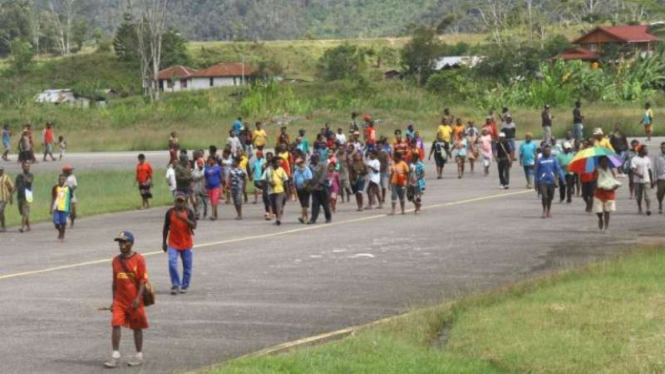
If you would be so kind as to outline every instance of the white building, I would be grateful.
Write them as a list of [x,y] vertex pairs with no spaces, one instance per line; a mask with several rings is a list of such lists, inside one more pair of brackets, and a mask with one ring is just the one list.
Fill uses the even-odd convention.
[[72,90],[68,89],[50,89],[42,92],[35,97],[34,101],[38,103],[47,103],[55,105],[67,105],[79,107],[86,107],[90,106],[91,100],[84,97],[76,96]]
[[484,58],[483,56],[446,56],[448,57],[443,57],[436,60],[434,70],[439,71],[441,70],[454,69],[463,67],[472,68],[482,62]]
[[176,66],[160,71],[159,76],[159,88],[164,92],[176,92],[180,91],[209,89],[219,87],[238,86],[250,83],[255,77],[257,73],[257,69],[251,66],[241,63],[220,63],[199,71],[183,66]]

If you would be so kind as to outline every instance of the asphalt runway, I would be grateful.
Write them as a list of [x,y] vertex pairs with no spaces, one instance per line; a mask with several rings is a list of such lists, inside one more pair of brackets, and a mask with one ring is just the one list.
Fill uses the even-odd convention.
[[[572,204],[553,204],[553,219],[540,219],[540,202],[533,191],[526,191],[521,169],[513,168],[511,190],[499,190],[495,164],[488,178],[478,171],[458,181],[452,164],[446,167],[444,180],[437,180],[429,163],[423,214],[387,217],[386,210],[355,212],[355,204],[341,204],[332,224],[300,225],[296,219],[299,209],[295,203],[287,204],[283,226],[277,227],[263,220],[260,205],[245,205],[245,221],[235,222],[232,206],[222,205],[220,222],[201,221],[195,237],[194,274],[190,293],[171,297],[166,255],[161,252],[161,233],[165,208],[96,216],[79,220],[75,229],[68,231],[66,243],[56,242],[56,232],[49,223],[35,224],[31,233],[0,233],[0,323],[3,327],[0,349],[1,373],[103,373],[102,363],[110,357],[110,313],[95,310],[111,304],[111,258],[119,252],[112,238],[122,230],[130,230],[137,236],[136,250],[146,255],[150,277],[158,292],[157,304],[147,309],[151,327],[145,334],[146,364],[140,373],[177,373],[213,364],[278,344],[369,322],[477,291],[490,289],[548,272],[594,261],[641,244],[661,242],[664,217],[657,214],[651,217],[637,215],[635,202],[627,200],[627,185],[620,189],[617,214],[613,214],[610,234],[599,234],[595,216],[584,213],[581,198],[576,198]],[[124,330],[121,348],[125,360],[134,352],[131,332]],[[105,161],[95,163],[117,166],[119,160]],[[124,367],[115,372],[137,372]]]

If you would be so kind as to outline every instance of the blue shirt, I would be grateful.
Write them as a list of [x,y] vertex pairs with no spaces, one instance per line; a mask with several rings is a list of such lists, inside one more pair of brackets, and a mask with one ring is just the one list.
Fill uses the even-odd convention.
[[298,189],[302,189],[305,183],[310,181],[313,177],[312,171],[309,167],[305,167],[304,170],[299,169],[301,168],[296,167],[293,173],[293,179],[297,190]]
[[253,173],[252,173],[254,182],[255,181],[260,181],[262,177],[263,173],[263,167],[267,161],[263,158],[260,159],[256,159],[253,163]]
[[233,132],[237,133],[236,134],[240,133],[241,130],[243,126],[243,122],[239,120],[235,120],[232,127]]
[[10,143],[10,132],[7,130],[3,130],[2,139],[3,146],[8,147]]
[[536,144],[533,140],[527,143],[526,141],[521,144],[519,150],[519,154],[522,160],[523,166],[531,166],[535,164],[536,150]]
[[220,165],[215,165],[211,167],[207,165],[204,170],[204,175],[206,182],[207,189],[215,189],[220,187],[221,185],[222,173]]
[[535,175],[535,181],[536,185],[546,185],[550,186],[555,185],[556,175],[558,175],[560,180],[561,186],[565,185],[565,177],[561,168],[558,162],[554,156],[545,157],[543,156],[536,162]]

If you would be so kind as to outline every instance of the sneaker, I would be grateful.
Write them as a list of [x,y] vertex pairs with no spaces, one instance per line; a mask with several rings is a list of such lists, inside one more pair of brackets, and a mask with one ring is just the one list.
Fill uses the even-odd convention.
[[500,189],[504,189],[505,186],[504,185],[500,185]]
[[189,291],[185,288],[181,288],[179,292],[182,294],[185,294]]
[[144,361],[145,360],[141,357],[134,357],[133,359],[127,362],[127,365],[130,367],[138,367],[143,365]]
[[171,290],[170,294],[173,295],[177,295],[179,290],[179,287],[175,286],[171,288]]
[[113,356],[110,360],[104,363],[104,367],[107,368],[117,368],[120,362],[120,359],[118,358],[113,358]]
[[509,186],[507,185],[503,187],[505,188],[503,189],[508,190],[509,188]]

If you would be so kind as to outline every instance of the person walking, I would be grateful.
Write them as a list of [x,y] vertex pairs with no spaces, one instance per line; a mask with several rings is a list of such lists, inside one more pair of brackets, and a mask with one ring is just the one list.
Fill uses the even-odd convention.
[[176,132],[171,132],[168,142],[169,158],[169,163],[177,162],[178,160],[178,152],[180,148],[179,144],[179,140],[177,136]]
[[647,141],[651,141],[652,132],[653,130],[654,114],[651,108],[651,104],[647,102],[644,107],[645,111],[643,115],[641,120],[640,125],[644,126],[646,137],[647,135]]
[[575,102],[575,106],[572,112],[573,118],[573,132],[572,130],[573,139],[579,141],[583,139],[584,137],[583,131],[584,127],[583,123],[584,117],[581,111],[582,105],[579,100]]
[[546,104],[541,114],[541,121],[544,134],[544,139],[547,144],[550,144],[552,136],[552,128],[554,116],[551,113],[550,106]]
[[484,170],[484,176],[487,177],[489,173],[492,162],[493,156],[494,158],[492,145],[493,143],[492,138],[488,129],[484,127],[481,132],[481,135],[478,140],[480,152],[481,157]]
[[203,157],[203,150],[199,151],[195,152],[195,159],[194,166],[192,170],[192,182],[193,186],[192,189],[195,215],[197,220],[207,218],[208,208],[207,210],[208,196],[205,184],[205,163]]
[[[368,201],[368,205],[366,209],[373,209],[375,201],[378,205],[378,209],[382,209],[383,207],[380,188],[381,178],[381,171],[380,173],[381,166],[380,162],[377,158],[377,151],[372,149],[369,153],[369,158],[366,163],[368,172],[368,181],[369,181],[367,189]],[[413,154],[417,156],[418,152]]]
[[253,133],[253,143],[255,148],[260,151],[264,151],[263,150],[268,141],[268,136],[266,131],[264,130],[261,122],[256,122],[255,127],[256,128],[254,132]]
[[0,232],[2,233],[6,232],[5,210],[8,203],[10,206],[13,202],[13,196],[14,186],[11,180],[8,175],[4,171],[4,166],[0,166]]
[[433,154],[435,160],[437,176],[437,179],[443,179],[442,175],[446,162],[448,158],[448,145],[442,140],[441,134],[437,134],[436,140],[434,140],[431,146],[430,151],[428,158],[428,161],[431,160]]
[[609,159],[605,156],[603,156],[598,159],[598,166],[597,171],[598,175],[597,182],[597,187],[594,193],[594,201],[595,211],[599,220],[599,228],[603,233],[607,232],[609,225],[611,212],[616,212],[616,195],[615,191],[622,185],[614,178],[614,173],[609,167]]
[[211,207],[211,213],[210,220],[214,221],[218,219],[218,206],[221,193],[222,170],[213,157],[209,157],[207,161],[207,166],[204,170],[204,179],[206,190]]
[[65,235],[67,223],[67,219],[69,212],[73,195],[73,191],[65,184],[67,176],[63,174],[61,174],[58,179],[58,183],[53,187],[50,211],[50,215],[52,216],[52,220],[58,233],[58,237],[57,239],[62,241],[65,239]]
[[244,200],[243,197],[243,188],[245,181],[246,175],[246,171],[239,167],[240,165],[240,161],[238,157],[234,157],[232,162],[232,166],[229,172],[227,183],[227,187],[231,192],[231,196],[237,215],[235,220],[242,220],[242,205]]
[[363,160],[361,152],[356,152],[352,154],[352,159],[349,172],[352,189],[356,199],[357,207],[357,211],[360,212],[364,210],[363,203],[363,192],[365,188],[366,176],[368,174],[368,170],[367,166]]
[[397,201],[399,200],[401,212],[401,214],[405,214],[405,201],[406,189],[408,182],[408,178],[410,170],[408,165],[402,160],[402,154],[395,152],[394,157],[394,163],[391,167],[390,180],[392,205],[390,215],[394,215],[396,210]]
[[150,205],[148,200],[152,198],[151,190],[152,186],[153,172],[151,165],[147,162],[144,154],[138,154],[138,163],[136,169],[135,185],[138,184],[138,188],[142,199],[142,205],[139,209],[149,209]]
[[551,146],[547,145],[543,149],[542,157],[537,160],[535,170],[535,179],[536,189],[540,192],[542,203],[543,212],[541,218],[551,218],[551,207],[555,192],[556,184],[558,178],[560,188],[565,188],[565,177],[561,168],[557,160],[552,155],[552,151]]
[[[610,135],[609,141],[612,147],[619,156],[625,163],[626,157],[626,153],[629,148],[629,144],[626,136],[621,129],[621,124],[616,122],[614,130]],[[622,167],[618,167],[618,174],[621,178],[623,172]]]
[[575,181],[575,174],[569,171],[569,166],[572,161],[574,157],[574,153],[572,151],[572,145],[566,141],[563,145],[563,152],[559,153],[556,158],[565,175],[565,187],[561,186],[559,191],[560,197],[560,203],[564,203],[564,199],[568,203],[572,203],[572,197],[574,189]]
[[661,153],[658,156],[654,158],[654,174],[656,181],[657,193],[657,197],[659,208],[659,214],[663,214],[663,199],[665,196],[665,142],[662,142],[660,146]]
[[3,149],[2,159],[5,161],[9,161],[8,155],[9,155],[11,148],[11,138],[12,132],[11,134],[10,128],[8,124],[3,125],[2,137],[2,141]]
[[176,188],[176,184],[175,167],[177,163],[176,160],[168,165],[165,175],[165,179],[172,198],[175,197]]
[[77,208],[78,202],[76,194],[76,190],[78,189],[78,184],[76,176],[74,174],[74,167],[68,164],[66,164],[62,169],[63,174],[67,177],[65,184],[70,188],[72,195],[70,203],[69,220],[70,218],[70,228],[73,228],[77,217]]
[[651,159],[648,156],[648,151],[646,145],[640,145],[637,150],[637,156],[632,159],[631,163],[631,167],[633,174],[633,178],[635,186],[635,192],[638,208],[638,213],[643,214],[642,205],[642,200],[644,200],[646,207],[646,215],[651,216],[651,190],[653,187],[654,182]]
[[283,207],[287,198],[285,186],[289,178],[288,176],[282,167],[282,160],[279,156],[275,156],[270,159],[270,167],[267,168],[264,174],[263,178],[266,182],[268,186],[268,192],[270,199],[272,212],[276,219],[275,224],[280,227],[283,214]]
[[515,141],[517,132],[517,128],[515,124],[511,115],[507,115],[505,118],[505,123],[502,124],[501,133],[502,131],[505,135],[507,143],[509,143],[511,149],[514,150],[516,149],[516,145]]
[[611,144],[610,140],[606,137],[605,136],[603,130],[600,128],[595,128],[593,132],[593,141],[594,147],[601,147],[609,149],[612,151],[616,151],[615,150]]
[[312,207],[311,216],[308,224],[315,224],[316,222],[321,208],[323,208],[325,217],[325,222],[329,224],[332,220],[332,216],[329,204],[329,195],[327,177],[327,166],[325,161],[320,161],[319,156],[315,154],[311,156],[310,160],[312,171],[312,178],[311,182],[312,186],[311,190],[312,200]]
[[499,141],[496,147],[496,157],[500,182],[500,189],[509,189],[510,177],[510,169],[512,165],[513,160],[512,159],[513,151],[510,144],[507,140],[505,135],[503,132],[499,134]]
[[526,188],[529,189],[533,188],[532,184],[536,159],[536,153],[537,147],[536,143],[532,139],[532,133],[525,133],[525,140],[520,146],[519,150],[519,154],[520,166],[523,167],[526,180],[527,183]]
[[[188,291],[191,281],[193,262],[193,233],[197,226],[194,213],[191,209],[187,208],[187,196],[180,192],[176,194],[174,207],[170,208],[166,213],[163,229],[163,242],[162,247],[163,251],[168,253],[169,265],[169,270],[172,287],[171,288],[171,294],[175,296],[178,292],[185,293]],[[178,266],[178,257],[182,258],[183,268],[182,281],[179,275]]]
[[19,213],[21,217],[21,227],[18,231],[22,233],[31,230],[30,221],[30,208],[33,201],[32,186],[34,181],[34,177],[30,170],[30,165],[29,161],[22,162],[22,173],[17,176],[15,180],[15,187],[14,191],[17,195],[17,202]]
[[52,161],[56,161],[56,159],[53,155],[54,139],[54,134],[51,122],[47,122],[43,131],[42,138],[42,143],[44,152],[43,157],[43,161],[46,162],[47,160],[47,156],[51,156],[50,157]]
[[453,150],[452,152],[457,164],[458,179],[464,178],[463,177],[465,169],[465,164],[467,156],[468,146],[468,141],[463,135],[463,133],[459,133],[458,135],[454,137]]
[[293,172],[293,180],[296,190],[297,197],[301,208],[301,217],[298,218],[298,221],[303,224],[309,222],[309,213],[311,192],[312,182],[313,177],[311,168],[307,167],[304,159],[298,158],[296,161],[296,167]]
[[412,158],[411,164],[409,165],[410,173],[409,179],[410,183],[409,189],[410,187],[413,193],[412,200],[415,206],[414,214],[418,214],[421,213],[422,201],[422,196],[424,195],[425,187],[425,167],[423,163],[418,156],[414,154]]
[[148,273],[144,257],[133,250],[135,239],[133,234],[128,231],[123,231],[113,240],[118,243],[120,254],[114,258],[112,262],[113,284],[112,289],[113,301],[110,307],[112,315],[112,358],[103,365],[108,368],[117,368],[120,364],[121,355],[120,353],[121,327],[132,329],[133,333],[136,352],[135,357],[126,364],[131,367],[141,366],[144,362],[143,351],[143,330],[148,329],[149,325],[143,301],[143,295],[148,285]]
[[329,190],[329,203],[332,214],[336,213],[337,198],[339,193],[340,187],[339,173],[337,171],[334,163],[330,162],[327,167],[327,174],[326,178]]

